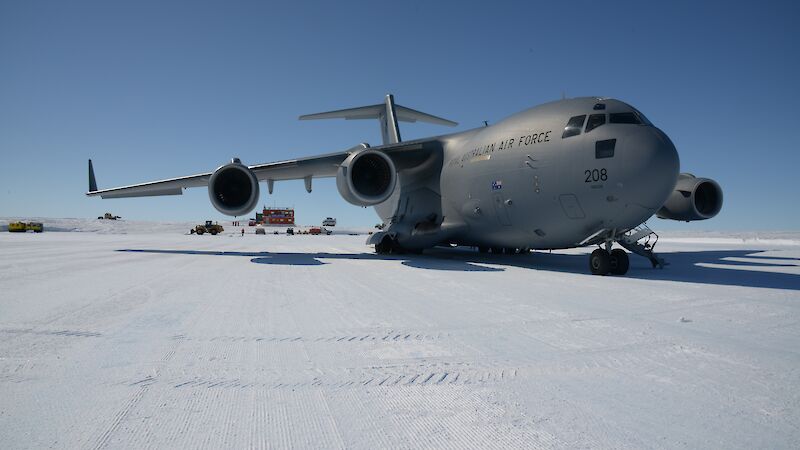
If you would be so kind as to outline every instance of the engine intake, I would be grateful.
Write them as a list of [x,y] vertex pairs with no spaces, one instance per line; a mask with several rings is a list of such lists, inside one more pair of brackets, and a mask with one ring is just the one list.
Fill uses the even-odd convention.
[[337,187],[340,194],[349,203],[359,206],[371,206],[379,204],[387,200],[393,192],[397,181],[397,172],[393,161],[383,152],[371,150],[362,150],[351,153],[339,167],[337,175]]
[[231,216],[245,215],[254,209],[259,199],[259,186],[257,178],[248,167],[240,163],[238,159],[234,159],[231,163],[222,166],[215,170],[209,180],[208,186],[211,203],[219,212]]
[[698,178],[688,173],[680,173],[675,188],[664,204],[656,213],[659,218],[683,221],[690,221],[710,219],[718,214],[723,204],[723,195],[722,190],[718,183],[711,179],[705,178]]

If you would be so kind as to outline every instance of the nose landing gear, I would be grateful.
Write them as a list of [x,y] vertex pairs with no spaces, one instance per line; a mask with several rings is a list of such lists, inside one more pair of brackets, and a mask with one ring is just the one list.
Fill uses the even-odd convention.
[[591,253],[589,262],[590,270],[593,275],[605,275],[609,274],[618,275],[622,275],[626,274],[629,268],[629,260],[628,255],[623,249],[614,249],[610,252],[605,249],[599,248]]

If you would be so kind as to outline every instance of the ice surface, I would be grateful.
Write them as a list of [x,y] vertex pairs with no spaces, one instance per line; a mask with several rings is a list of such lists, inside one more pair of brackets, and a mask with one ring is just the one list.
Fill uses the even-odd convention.
[[184,235],[191,224],[113,223],[62,219],[60,227],[92,233],[0,234],[0,440],[3,448],[242,448],[246,447],[369,448],[385,447],[512,448],[796,448],[800,437],[800,242],[796,233],[667,235],[657,245],[671,266],[655,271],[644,258],[632,257],[628,277],[588,276],[587,248],[521,256],[482,255],[460,249],[438,249],[420,256],[377,256],[364,244],[365,236]]

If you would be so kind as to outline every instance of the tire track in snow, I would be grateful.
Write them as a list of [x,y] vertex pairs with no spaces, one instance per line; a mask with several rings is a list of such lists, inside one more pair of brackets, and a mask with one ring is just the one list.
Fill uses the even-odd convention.
[[100,436],[97,443],[92,447],[94,450],[98,450],[107,447],[113,435],[131,412],[139,403],[149,388],[149,384],[141,386],[128,400],[125,404],[113,417],[110,425]]
[[486,385],[510,382],[517,377],[521,369],[515,368],[474,369],[459,370],[451,368],[435,370],[417,370],[413,368],[399,368],[395,370],[360,370],[354,374],[343,371],[331,370],[327,371],[317,370],[300,373],[294,378],[286,378],[286,374],[272,373],[264,373],[265,377],[243,375],[235,377],[215,376],[199,376],[188,378],[159,376],[155,377],[149,376],[125,382],[129,386],[158,384],[168,386],[173,389],[268,389],[272,390],[289,389],[321,389],[326,390],[362,388],[398,388],[422,386],[441,386]]
[[0,333],[3,333],[17,335],[22,335],[26,334],[33,335],[54,336],[77,337],[99,337],[103,334],[97,332],[74,330],[38,330],[31,328],[22,329],[18,328],[7,328],[3,329],[0,329]]
[[384,333],[337,334],[318,336],[304,336],[300,335],[290,336],[229,336],[195,337],[183,335],[175,335],[171,339],[201,342],[233,342],[246,343],[250,342],[267,343],[323,342],[334,343],[345,343],[402,342],[435,341],[449,337],[449,333],[426,334],[428,333],[404,332],[391,331]]

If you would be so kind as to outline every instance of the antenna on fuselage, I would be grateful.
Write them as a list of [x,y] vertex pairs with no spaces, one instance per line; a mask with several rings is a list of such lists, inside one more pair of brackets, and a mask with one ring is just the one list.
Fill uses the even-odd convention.
[[484,127],[488,127],[488,121],[485,120],[483,121]]

